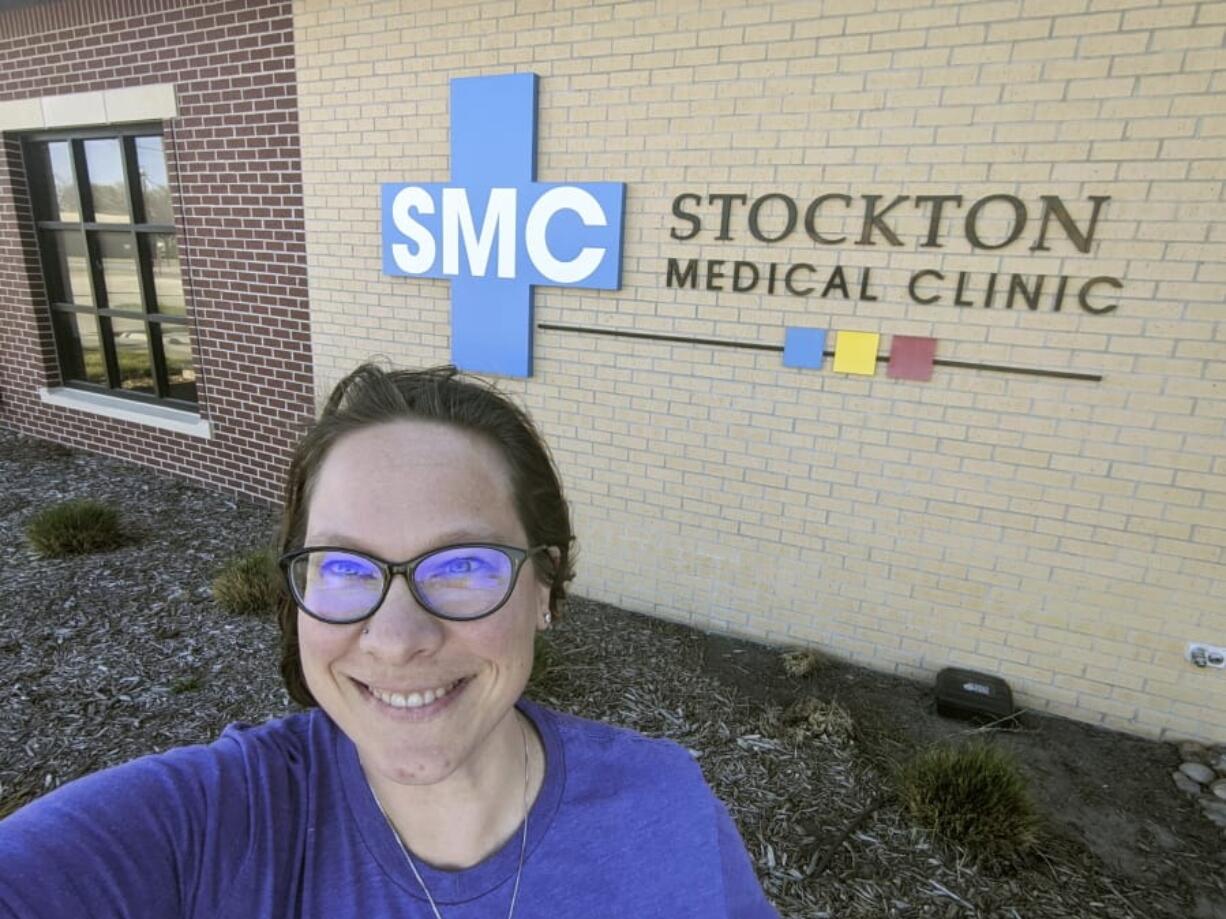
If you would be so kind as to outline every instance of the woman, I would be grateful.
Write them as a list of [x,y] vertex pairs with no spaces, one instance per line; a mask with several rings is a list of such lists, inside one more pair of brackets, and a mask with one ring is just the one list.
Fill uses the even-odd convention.
[[535,634],[550,627],[572,575],[572,534],[558,476],[531,421],[504,397],[450,369],[387,373],[367,364],[340,383],[289,467],[280,562],[289,591],[281,609],[282,671],[291,695],[310,710],[256,727],[231,725],[215,743],[152,756],[71,783],[0,822],[0,916],[426,917],[456,919],[499,917],[773,917],[736,829],[685,750],[673,744],[545,710],[520,697],[530,675]]

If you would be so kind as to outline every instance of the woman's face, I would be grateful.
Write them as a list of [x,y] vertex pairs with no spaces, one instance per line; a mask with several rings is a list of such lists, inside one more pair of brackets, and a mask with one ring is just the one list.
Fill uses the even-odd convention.
[[[524,689],[531,669],[535,631],[544,624],[549,588],[536,578],[530,560],[523,565],[515,589],[504,606],[486,618],[467,622],[445,621],[420,608],[402,577],[396,576],[381,607],[366,621],[344,625],[326,624],[298,612],[298,628],[302,665],[308,688],[322,708],[355,743],[365,769],[401,784],[434,784],[465,768],[476,773],[485,755],[498,746],[490,740],[514,722],[509,713]],[[400,420],[349,433],[333,446],[318,473],[308,510],[305,545],[349,546],[396,563],[448,544],[477,541],[530,548],[515,511],[506,464],[496,447],[477,435],[440,423]],[[430,704],[407,708],[381,701],[380,696],[421,694],[442,689],[447,691]]]

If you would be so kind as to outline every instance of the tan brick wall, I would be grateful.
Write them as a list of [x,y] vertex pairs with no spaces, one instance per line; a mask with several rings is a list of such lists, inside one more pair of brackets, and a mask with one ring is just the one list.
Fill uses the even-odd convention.
[[[937,337],[938,359],[1102,373],[1099,384],[938,366],[930,384],[864,377],[785,368],[778,353],[537,331],[535,377],[504,384],[528,405],[550,437],[572,498],[582,549],[578,592],[683,622],[790,643],[812,643],[880,669],[926,677],[949,663],[1001,673],[1024,705],[1150,736],[1226,737],[1226,672],[1195,669],[1182,658],[1190,639],[1226,644],[1226,373],[1223,66],[1226,4],[1100,0],[973,2],[832,2],[456,2],[294,2],[316,378],[320,393],[353,363],[377,354],[411,366],[449,360],[449,284],[380,275],[379,183],[449,180],[449,78],[524,70],[540,73],[539,180],[628,183],[623,288],[620,292],[537,289],[536,321],[782,345],[786,325],[879,332]],[[735,218],[732,241],[670,239],[672,197],[681,192],[786,193],[804,203],[821,194],[964,195],[964,208],[943,221],[945,248],[923,248],[927,214],[900,207],[893,222],[904,246],[855,246],[860,221],[823,210],[823,232],[852,236],[845,246],[817,246],[802,231],[775,245],[758,244]],[[1115,312],[1090,316],[1070,298],[1060,312],[953,307],[949,279],[941,303],[920,306],[907,296],[907,277],[918,269],[971,272],[980,289],[991,272],[1123,278]],[[850,279],[870,265],[877,302],[665,288],[666,257],[844,265]],[[1017,242],[997,251],[975,251],[956,228],[972,201],[999,193],[1025,201],[1033,221]],[[1090,252],[1081,254],[1053,223],[1050,252],[1031,252],[1041,195],[1060,195],[1084,227],[1092,194],[1109,196]],[[985,237],[1003,231],[1000,219],[983,221]]]

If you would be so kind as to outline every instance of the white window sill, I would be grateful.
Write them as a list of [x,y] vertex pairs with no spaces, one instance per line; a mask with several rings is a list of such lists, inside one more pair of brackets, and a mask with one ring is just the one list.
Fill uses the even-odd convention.
[[212,437],[209,423],[192,412],[118,398],[102,394],[62,387],[53,389],[39,388],[38,393],[42,403],[152,427],[204,439]]

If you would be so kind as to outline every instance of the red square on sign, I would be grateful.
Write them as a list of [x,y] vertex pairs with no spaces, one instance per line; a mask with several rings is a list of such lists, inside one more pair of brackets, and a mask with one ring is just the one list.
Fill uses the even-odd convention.
[[887,374],[889,378],[922,381],[930,381],[932,374],[937,340],[933,338],[895,335],[892,340],[887,369]]

